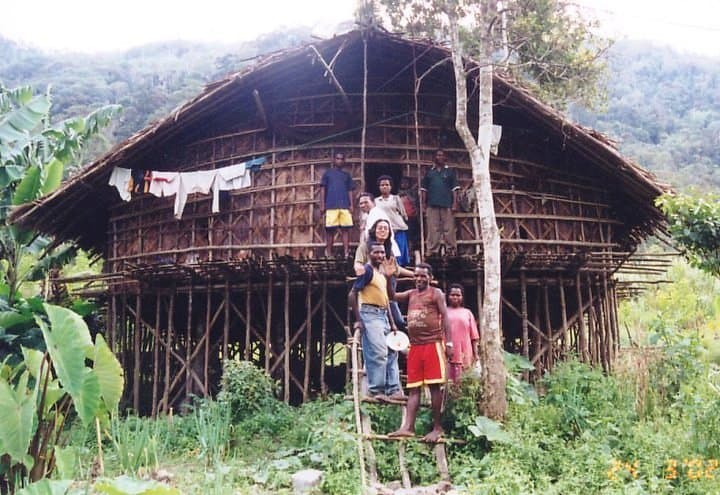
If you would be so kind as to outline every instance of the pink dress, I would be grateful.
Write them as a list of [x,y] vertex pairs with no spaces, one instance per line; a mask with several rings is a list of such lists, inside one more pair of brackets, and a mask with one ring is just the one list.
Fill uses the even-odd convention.
[[453,354],[450,360],[450,373],[452,381],[457,381],[463,370],[470,368],[473,364],[473,351],[472,340],[479,340],[479,335],[476,320],[471,311],[463,307],[454,308],[448,306],[447,313],[451,329],[451,337],[453,344]]

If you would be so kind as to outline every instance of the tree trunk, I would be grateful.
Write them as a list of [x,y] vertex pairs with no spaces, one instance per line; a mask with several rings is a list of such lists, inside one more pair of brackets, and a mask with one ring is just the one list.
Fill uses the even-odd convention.
[[480,408],[484,415],[493,419],[503,419],[507,411],[506,387],[506,372],[504,363],[500,324],[501,273],[500,260],[500,239],[496,219],[490,179],[489,162],[492,131],[492,67],[490,55],[491,47],[486,46],[484,60],[480,60],[479,85],[479,116],[478,141],[474,139],[467,122],[467,94],[466,73],[462,56],[462,46],[460,40],[457,19],[454,14],[450,14],[451,46],[456,85],[456,129],[470,155],[482,237],[484,266],[483,330],[480,341],[480,352],[483,365],[483,391]]

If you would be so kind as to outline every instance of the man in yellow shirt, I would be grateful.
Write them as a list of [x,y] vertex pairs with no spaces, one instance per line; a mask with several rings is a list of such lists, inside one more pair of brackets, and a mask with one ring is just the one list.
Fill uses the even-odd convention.
[[369,256],[370,262],[365,265],[364,273],[357,278],[348,296],[355,320],[354,328],[361,331],[363,357],[368,383],[369,396],[377,400],[396,399],[404,398],[400,384],[397,352],[387,348],[386,336],[394,327],[389,311],[388,278],[382,271],[382,263],[385,258],[385,246],[381,243],[372,240],[369,246]]

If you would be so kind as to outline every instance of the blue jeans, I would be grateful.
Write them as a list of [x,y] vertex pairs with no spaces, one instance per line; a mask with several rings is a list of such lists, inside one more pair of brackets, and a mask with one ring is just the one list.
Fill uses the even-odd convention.
[[397,352],[389,349],[386,344],[385,337],[391,330],[386,309],[368,305],[361,305],[359,312],[363,324],[362,343],[363,356],[368,382],[368,391],[370,395],[384,394],[391,395],[401,391]]

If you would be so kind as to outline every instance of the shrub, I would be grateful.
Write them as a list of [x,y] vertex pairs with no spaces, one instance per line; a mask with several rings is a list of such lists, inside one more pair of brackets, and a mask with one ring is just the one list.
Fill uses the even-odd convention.
[[263,371],[248,361],[236,361],[226,360],[223,364],[223,374],[221,380],[221,390],[218,396],[218,402],[226,404],[230,407],[231,415],[234,422],[239,422],[250,417],[254,414],[263,411],[269,411],[273,409],[277,402],[275,398],[276,383]]

